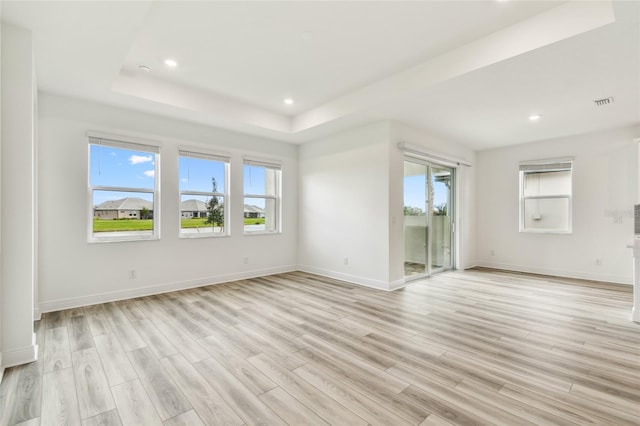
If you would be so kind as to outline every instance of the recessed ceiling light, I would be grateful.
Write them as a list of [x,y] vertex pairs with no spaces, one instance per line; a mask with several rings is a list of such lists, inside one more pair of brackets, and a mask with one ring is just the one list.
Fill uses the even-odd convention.
[[539,121],[541,117],[542,116],[537,114],[533,114],[529,116],[528,119],[533,122],[538,121]]
[[294,100],[290,98],[287,98],[282,101],[287,105],[292,105],[294,102]]
[[146,72],[150,72],[151,70],[151,68],[145,65],[139,65],[139,70]]
[[178,65],[177,61],[173,59],[165,59],[164,62],[164,64],[168,67],[172,68],[176,68]]

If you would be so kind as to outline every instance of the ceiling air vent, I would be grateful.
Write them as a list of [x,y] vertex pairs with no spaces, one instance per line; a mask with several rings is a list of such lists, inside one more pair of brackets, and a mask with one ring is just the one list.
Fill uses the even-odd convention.
[[594,103],[597,105],[595,106],[602,106],[607,105],[613,103],[614,99],[613,97],[606,97],[608,98],[603,98],[595,100],[594,99]]

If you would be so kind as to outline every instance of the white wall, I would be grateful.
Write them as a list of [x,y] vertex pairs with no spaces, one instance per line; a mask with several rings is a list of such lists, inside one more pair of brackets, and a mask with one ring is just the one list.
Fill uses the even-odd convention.
[[34,105],[35,101],[32,44],[31,32],[3,23],[1,41],[2,63],[2,99],[1,192],[0,262],[2,266],[0,276],[2,299],[2,364],[6,367],[32,361],[37,358],[37,347],[33,330],[35,268],[35,240],[34,219],[35,197],[34,158],[35,152],[34,129]]
[[475,265],[475,260],[475,163],[475,155],[473,151],[453,142],[441,139],[425,131],[413,128],[398,122],[392,122],[389,150],[390,162],[390,195],[389,214],[391,219],[390,228],[390,282],[397,283],[403,279],[404,271],[403,208],[404,204],[403,191],[405,154],[397,148],[398,142],[403,142],[420,147],[426,152],[451,157],[472,163],[472,167],[460,166],[456,168],[456,191],[455,195],[456,213],[456,231],[455,235],[456,269],[465,269]]
[[[378,288],[388,289],[389,277],[389,256],[388,221],[389,183],[388,177],[389,153],[389,122],[379,122],[302,145],[299,150],[299,268],[303,270]],[[348,265],[343,261],[348,257]]]
[[[472,161],[475,157],[472,151],[396,122],[386,121],[372,124],[300,146],[299,163],[300,172],[299,197],[299,233],[300,243],[299,266],[303,270],[386,290],[394,289],[404,284],[403,178],[404,174],[404,155],[397,147],[397,142],[403,141],[418,145],[429,151]],[[459,268],[471,267],[473,260],[473,179],[470,170],[460,170],[458,198],[460,217],[460,245]],[[345,266],[344,257],[350,258]]]
[[[530,272],[631,284],[632,280],[631,252],[625,246],[633,237],[632,211],[637,189],[637,160],[633,138],[638,136],[640,128],[626,128],[484,151],[477,154],[477,256],[479,265]],[[574,156],[573,187],[573,233],[569,235],[518,233],[519,202],[518,167],[520,161]]]
[[[39,100],[39,249],[40,305],[42,312],[188,287],[286,271],[295,269],[297,261],[297,148],[292,145],[160,117],[42,93]],[[161,240],[147,241],[88,244],[87,239],[87,134],[89,130],[143,138],[158,142],[161,147]],[[231,154],[231,236],[218,238],[179,239],[178,164],[178,145],[199,146]],[[245,154],[282,160],[283,191],[283,233],[278,235],[243,236],[242,158]],[[129,269],[137,270],[137,279],[128,279]],[[249,264],[242,263],[246,256]]]

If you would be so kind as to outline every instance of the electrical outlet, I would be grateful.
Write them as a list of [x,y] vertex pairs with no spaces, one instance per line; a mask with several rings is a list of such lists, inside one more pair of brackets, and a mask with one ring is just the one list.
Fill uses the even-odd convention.
[[129,279],[136,279],[137,277],[137,271],[135,269],[131,269],[130,271],[129,269]]
[[249,263],[249,259],[248,257],[244,257],[243,262],[244,264],[248,264]]
[[349,259],[348,257],[344,257],[343,261],[344,265],[348,265],[349,263]]
[[602,259],[596,259],[595,263],[596,263],[597,266],[602,266]]
[[492,248],[492,250],[490,250],[490,254],[491,256],[495,256],[495,252]]

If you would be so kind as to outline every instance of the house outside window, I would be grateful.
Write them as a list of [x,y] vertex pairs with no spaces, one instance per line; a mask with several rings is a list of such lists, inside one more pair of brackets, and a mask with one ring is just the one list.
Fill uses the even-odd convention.
[[572,181],[573,159],[554,159],[552,160],[538,160],[521,162],[519,167],[520,183],[520,232],[541,233],[572,233]]
[[229,197],[228,193],[229,183],[229,157],[182,149],[179,153],[180,233],[180,238],[193,238],[229,235]]
[[159,147],[135,142],[125,138],[89,134],[88,198],[89,202],[88,241],[95,242],[149,240],[160,238],[158,213],[159,199],[158,185],[160,160]]
[[244,234],[265,234],[281,232],[281,164],[271,161],[245,158],[243,170],[244,204]]

